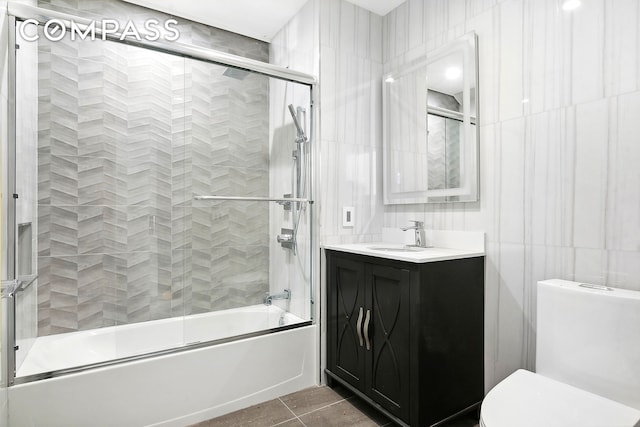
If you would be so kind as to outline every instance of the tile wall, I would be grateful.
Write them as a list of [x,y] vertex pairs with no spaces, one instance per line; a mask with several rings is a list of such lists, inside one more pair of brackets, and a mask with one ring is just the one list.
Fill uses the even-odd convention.
[[[225,76],[223,67],[108,42],[50,42],[43,38],[39,43],[38,226],[39,274],[38,315],[39,335],[43,335],[144,321],[260,303],[269,287],[268,206],[258,203],[232,202],[191,202],[194,194],[266,196],[269,189],[269,88],[266,76],[248,75],[239,79]],[[267,62],[268,44],[187,21],[180,21],[181,42],[215,48]],[[90,17],[126,18],[141,21],[153,15],[163,20],[167,16],[119,1],[99,0],[77,2],[43,1],[38,5]]]
[[[348,243],[356,241],[368,241],[381,239],[384,212],[382,202],[382,181],[381,134],[383,54],[382,50],[383,18],[343,0],[321,0],[320,7],[320,163],[321,234],[324,243]],[[342,228],[342,209],[345,205],[354,207],[354,227]]]
[[[533,368],[535,349],[535,285],[538,280],[555,277],[640,290],[640,147],[638,143],[640,104],[640,40],[639,36],[640,7],[636,0],[587,0],[575,13],[562,12],[560,0],[409,0],[382,19],[342,0],[321,1],[321,71],[323,240],[328,243],[379,240],[382,227],[402,227],[411,219],[423,220],[429,229],[485,230],[487,239],[486,294],[486,389],[520,367]],[[381,196],[381,113],[380,76],[394,67],[440,47],[471,30],[478,34],[480,55],[480,147],[481,191],[479,203],[383,206]],[[342,228],[340,218],[342,206],[356,206],[356,227]]]
[[[318,259],[317,249],[309,242],[309,228],[311,224],[308,208],[303,209],[296,215],[277,204],[271,204],[269,208],[271,229],[269,282],[271,292],[279,293],[287,286],[291,291],[291,301],[275,301],[274,303],[307,320],[313,313],[309,302],[312,297],[309,281],[317,282],[317,276],[311,278],[311,258]],[[316,124],[318,115],[317,108],[310,109],[312,97],[310,86],[272,79],[269,86],[270,92],[270,169],[269,194],[277,198],[295,191],[292,180],[293,166],[292,151],[296,149],[296,131],[287,105],[304,108],[306,113],[300,117],[310,142],[304,148],[307,158],[312,155],[317,160],[317,150],[316,130],[311,127],[312,114],[315,114]],[[273,64],[318,76],[319,58],[317,54],[318,39],[317,2],[309,1],[302,8],[271,40],[269,62]],[[274,237],[281,233],[281,228],[294,228],[294,222],[298,217],[297,226],[297,256],[288,249],[283,249]],[[307,182],[306,190],[301,195],[307,198],[312,178],[310,169],[302,173],[302,180]],[[313,208],[317,210],[317,203]]]

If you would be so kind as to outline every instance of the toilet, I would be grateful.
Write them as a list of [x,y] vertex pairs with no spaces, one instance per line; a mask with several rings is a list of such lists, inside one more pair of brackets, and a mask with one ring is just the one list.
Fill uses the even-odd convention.
[[554,279],[537,282],[536,373],[520,369],[496,385],[486,396],[481,406],[480,427],[640,427],[640,292]]

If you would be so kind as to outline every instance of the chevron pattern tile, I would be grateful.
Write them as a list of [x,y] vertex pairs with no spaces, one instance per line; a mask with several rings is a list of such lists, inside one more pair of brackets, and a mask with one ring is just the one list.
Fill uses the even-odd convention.
[[446,148],[446,119],[429,113],[428,118],[428,129],[429,137],[427,145],[428,156],[427,159],[428,165],[427,169],[428,173],[428,184],[430,190],[446,189],[446,172],[445,168]]
[[450,119],[446,121],[446,172],[447,188],[459,188],[461,185],[461,179],[460,154],[462,131],[462,123],[454,120]]
[[[248,75],[241,79],[224,76],[226,68],[110,42],[70,41],[50,42],[43,38],[39,41],[38,114],[38,327],[40,336],[133,323],[260,303],[269,286],[269,206],[260,202],[193,202],[194,194],[265,196],[269,189],[269,81],[264,76]],[[218,49],[268,62],[268,44],[185,20],[180,20],[181,42]],[[39,0],[38,6],[88,17],[130,19],[141,24],[151,14],[162,21],[168,16],[117,0]]]

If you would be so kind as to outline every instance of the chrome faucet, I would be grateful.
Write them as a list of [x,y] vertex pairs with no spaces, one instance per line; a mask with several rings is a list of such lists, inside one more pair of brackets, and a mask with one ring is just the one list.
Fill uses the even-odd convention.
[[290,299],[290,295],[291,293],[289,289],[284,289],[283,293],[277,294],[273,294],[266,293],[266,295],[264,299],[264,304],[268,306],[271,305],[273,300],[288,299]]
[[423,247],[427,247],[426,241],[426,237],[424,228],[424,224],[422,221],[412,220],[408,220],[414,223],[414,225],[409,227],[402,227],[401,229],[402,231],[413,230],[415,231],[415,244],[408,246]]

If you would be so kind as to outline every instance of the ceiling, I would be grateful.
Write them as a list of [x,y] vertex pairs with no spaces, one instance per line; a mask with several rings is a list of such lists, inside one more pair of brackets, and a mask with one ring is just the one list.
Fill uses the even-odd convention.
[[463,70],[464,57],[462,51],[456,50],[446,56],[428,64],[427,73],[428,71],[428,84],[429,88],[449,95],[455,95],[463,91],[463,76],[461,75],[456,78],[447,77],[447,70],[451,68],[456,68],[461,71]]
[[[212,26],[268,42],[291,20],[308,0],[181,0],[125,0],[125,1]],[[406,0],[346,0],[354,4],[377,14],[383,16]]]

